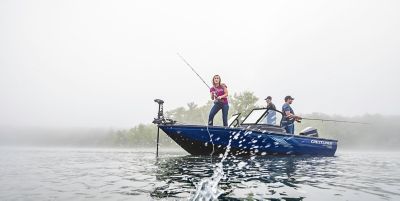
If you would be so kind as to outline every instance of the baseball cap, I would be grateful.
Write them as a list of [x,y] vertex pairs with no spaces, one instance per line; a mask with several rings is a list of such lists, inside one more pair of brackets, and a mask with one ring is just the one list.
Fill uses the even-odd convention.
[[289,95],[284,98],[285,101],[290,100],[288,99],[294,100],[294,98]]
[[271,101],[272,99],[272,97],[271,96],[267,96],[264,100],[270,99]]

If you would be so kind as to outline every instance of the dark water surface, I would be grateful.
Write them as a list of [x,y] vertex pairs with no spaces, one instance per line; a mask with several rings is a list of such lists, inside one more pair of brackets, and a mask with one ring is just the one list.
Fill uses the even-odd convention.
[[[50,149],[32,148],[8,148],[2,147],[0,151],[0,200],[187,200],[196,192],[196,184],[203,178],[212,176],[216,164],[222,159],[217,158],[188,156],[185,152],[173,150],[161,150],[160,158],[156,160],[153,150],[115,149],[72,149],[54,148]],[[225,200],[370,200],[400,200],[400,152],[338,152],[335,157],[278,157],[266,156],[231,158],[227,158],[223,163],[224,176],[217,186],[225,192],[218,199]]]

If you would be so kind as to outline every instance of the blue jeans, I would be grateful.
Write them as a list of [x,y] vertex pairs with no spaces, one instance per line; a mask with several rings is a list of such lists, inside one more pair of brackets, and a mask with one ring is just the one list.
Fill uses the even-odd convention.
[[228,119],[227,121],[229,106],[230,105],[218,102],[216,103],[214,103],[214,105],[211,109],[209,114],[208,125],[212,126],[213,125],[213,121],[214,117],[218,111],[222,109],[222,114],[223,124],[224,126],[228,126]]
[[289,123],[291,124],[283,124],[282,127],[283,128],[287,131],[285,132],[289,134],[294,134],[294,123]]

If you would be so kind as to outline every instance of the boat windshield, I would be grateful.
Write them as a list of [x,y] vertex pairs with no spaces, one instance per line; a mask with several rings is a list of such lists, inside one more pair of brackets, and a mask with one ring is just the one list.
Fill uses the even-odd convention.
[[258,108],[260,109],[255,109],[250,112],[250,113],[242,123],[243,124],[265,124],[269,125],[280,126],[280,125],[282,118],[282,113],[276,110],[269,109],[269,110],[265,108]]
[[260,124],[266,124],[271,125],[280,126],[281,121],[283,116],[282,113],[279,112],[275,110],[269,109],[266,114],[264,114],[263,118],[257,123]]
[[255,109],[250,112],[250,113],[242,123],[243,124],[256,124],[264,115],[267,110],[268,109],[264,108],[260,109]]

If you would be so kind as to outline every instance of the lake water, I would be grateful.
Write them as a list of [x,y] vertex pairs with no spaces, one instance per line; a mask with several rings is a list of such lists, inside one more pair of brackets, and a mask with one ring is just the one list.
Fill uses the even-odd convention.
[[[160,149],[160,157],[156,160],[154,150],[114,149],[16,148],[2,147],[0,151],[0,200],[188,200],[196,191],[196,186],[202,178],[211,177],[220,158],[200,157],[189,156],[184,151]],[[218,182],[218,188],[223,191],[220,200],[333,200],[400,200],[400,154],[396,152],[339,152],[333,157],[275,157],[269,156],[229,158],[223,161],[224,177]]]

